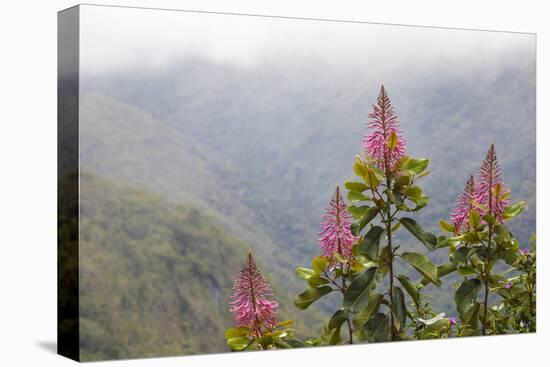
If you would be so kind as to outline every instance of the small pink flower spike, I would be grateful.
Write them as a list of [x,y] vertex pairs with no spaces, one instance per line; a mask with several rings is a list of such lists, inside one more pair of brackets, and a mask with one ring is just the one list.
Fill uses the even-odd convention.
[[325,214],[322,216],[321,227],[319,234],[318,243],[321,249],[321,255],[331,257],[334,253],[340,253],[346,259],[351,259],[352,254],[351,251],[352,245],[357,241],[358,237],[352,235],[350,227],[353,220],[349,212],[340,192],[339,186],[337,186],[328,206],[325,210]]
[[[363,138],[364,149],[368,157],[372,159],[381,170],[386,171],[386,170],[393,171],[396,167],[399,160],[405,156],[406,152],[405,140],[402,135],[402,131],[397,117],[394,113],[393,107],[384,86],[382,84],[377,102],[373,107],[373,111],[367,116],[372,119],[367,124],[367,128],[372,131]],[[391,150],[388,145],[388,141],[393,132],[397,137],[397,143]]]
[[472,209],[476,209],[478,208],[474,205],[475,201],[475,186],[474,177],[470,176],[466,184],[463,192],[457,197],[455,208],[451,212],[451,221],[455,228],[455,233],[460,233],[464,229],[469,229],[469,214]]
[[506,188],[502,179],[501,170],[498,161],[494,144],[491,144],[486,156],[479,170],[476,186],[475,197],[475,201],[481,205],[484,209],[482,215],[490,213],[498,220],[500,220],[504,209],[509,204],[510,200],[509,198],[510,190]]
[[267,281],[257,267],[250,252],[247,261],[234,283],[233,292],[229,303],[230,307],[230,311],[233,315],[236,328],[243,326],[252,328],[252,333],[259,338],[262,335],[263,329],[272,330],[277,324],[277,319],[278,303],[272,299],[273,293]]

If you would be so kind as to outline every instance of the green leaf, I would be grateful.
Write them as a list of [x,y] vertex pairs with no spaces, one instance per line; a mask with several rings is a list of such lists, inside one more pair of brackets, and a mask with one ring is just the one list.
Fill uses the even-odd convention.
[[503,244],[507,242],[511,242],[512,238],[512,237],[505,225],[499,224],[494,227],[495,235],[496,233],[495,240],[498,244]]
[[348,191],[348,196],[347,194],[348,201],[353,202],[357,202],[368,201],[372,198],[368,196],[367,196],[362,193],[358,191]]
[[363,177],[368,187],[373,190],[377,188],[380,182],[373,170],[369,168],[367,168],[365,173]]
[[358,155],[355,156],[354,167],[354,171],[357,176],[364,177],[365,173],[367,169],[366,165],[362,158]]
[[481,286],[480,280],[473,278],[474,279],[465,280],[460,286],[457,290],[454,297],[458,312],[461,314],[469,310],[470,307],[472,307],[476,300]]
[[303,310],[308,308],[312,303],[334,290],[329,286],[323,286],[318,288],[311,288],[302,293],[296,297],[294,303],[296,307]]
[[475,302],[473,306],[467,311],[463,313],[459,314],[461,320],[463,325],[469,327],[469,328],[474,330],[478,328],[479,324],[479,317],[480,303],[476,302]]
[[367,206],[359,206],[351,205],[347,208],[349,212],[350,212],[354,219],[358,219],[364,216],[369,207]]
[[319,274],[314,274],[308,279],[308,283],[310,287],[314,288],[319,286],[322,285],[327,284],[330,282],[324,277],[323,277]]
[[302,279],[307,280],[312,276],[316,273],[315,272],[313,269],[302,267],[297,267],[295,271],[297,276]]
[[381,236],[384,231],[383,227],[377,226],[373,226],[359,243],[358,248],[358,252],[366,257],[371,260],[375,260],[378,254]]
[[437,245],[437,237],[431,232],[421,227],[417,222],[410,218],[404,217],[399,220],[403,226],[430,250],[434,250]]
[[362,272],[360,276],[354,280],[352,282],[348,287],[345,292],[343,296],[343,307],[350,309],[355,312],[359,310],[368,304],[369,300],[369,293],[370,287],[376,273],[377,267],[372,267]]
[[328,328],[330,330],[337,328],[340,328],[344,322],[346,322],[348,315],[347,311],[342,309],[335,312],[329,321]]
[[412,174],[418,174],[422,172],[428,167],[429,161],[428,159],[419,159],[409,158],[409,159],[405,161],[403,165],[402,164],[401,169],[407,171]]
[[351,231],[353,235],[357,236],[366,225],[370,222],[378,215],[379,209],[378,207],[374,206],[373,207],[369,207],[365,212],[364,216],[358,220],[354,222],[351,226]]
[[390,253],[389,246],[385,246],[379,251],[378,258],[379,268],[377,274],[378,281],[382,281],[382,280],[385,276],[389,270],[388,264],[390,261]]
[[407,276],[403,275],[397,275],[397,278],[400,282],[407,292],[411,297],[416,305],[418,305],[420,300],[420,294],[418,288],[411,282]]
[[354,316],[353,321],[354,326],[356,330],[361,330],[366,323],[378,310],[380,305],[383,298],[383,295],[379,293],[374,293],[369,296],[369,301],[366,307],[361,310],[361,311]]
[[483,220],[489,224],[494,225],[497,223],[496,220],[496,218],[492,215],[488,213],[482,217]]
[[360,182],[351,181],[347,181],[345,184],[346,189],[353,191],[362,192],[368,189],[368,187],[364,184]]
[[[456,264],[452,263],[449,263],[438,266],[437,265],[437,270],[438,278],[440,278],[449,274],[457,270],[457,268]],[[421,282],[421,284],[425,286],[426,285],[430,283],[429,279],[423,278]]]
[[318,274],[323,272],[327,269],[328,265],[328,262],[325,256],[318,256],[312,259],[312,265],[314,272]]
[[407,196],[411,199],[416,202],[421,199],[422,192],[421,188],[417,186],[411,186],[413,187],[408,187],[405,192]]
[[431,261],[427,256],[417,253],[410,252],[406,252],[400,256],[405,260],[418,271],[428,280],[434,284],[440,287],[441,283],[438,276],[437,268]]
[[503,215],[505,219],[509,219],[514,217],[518,215],[522,212],[526,205],[526,202],[522,201],[521,201],[516,204],[511,206],[506,207],[504,210]]
[[393,150],[398,144],[398,138],[397,134],[393,131],[392,131],[388,139],[387,145],[389,150]]
[[234,351],[241,351],[245,349],[252,344],[252,340],[250,339],[246,336],[239,336],[241,337],[236,337],[228,339],[227,340],[227,345]]
[[242,336],[247,336],[251,333],[251,329],[247,327],[239,327],[237,328],[230,328],[226,330],[225,335],[225,339],[229,339]]
[[455,227],[454,225],[443,220],[442,219],[439,223],[441,229],[444,231],[452,233],[455,233]]
[[293,324],[293,320],[284,320],[282,321],[281,321],[277,323],[277,327],[289,327]]
[[473,209],[469,211],[469,217],[468,221],[471,228],[475,228],[479,225],[480,221],[480,215],[478,211]]
[[407,186],[411,183],[411,179],[410,176],[406,175],[401,175],[403,176],[399,176],[395,179],[395,183],[397,187]]
[[383,342],[389,340],[389,323],[388,318],[385,314],[381,313],[377,313],[367,322],[363,328],[363,331],[367,337],[368,341],[372,343],[377,342]]
[[391,306],[391,311],[394,316],[394,322],[395,328],[401,332],[405,326],[407,314],[404,295],[402,291],[399,287],[394,286],[392,291],[393,295],[393,303]]
[[328,331],[328,336],[327,334],[328,340],[328,344],[331,345],[337,345],[342,343],[341,331],[341,327],[337,327],[337,328]]

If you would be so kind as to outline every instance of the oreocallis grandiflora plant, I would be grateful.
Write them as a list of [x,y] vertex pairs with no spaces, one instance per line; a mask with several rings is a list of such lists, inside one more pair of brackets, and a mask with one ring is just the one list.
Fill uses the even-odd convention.
[[[421,317],[418,311],[422,309],[420,290],[424,284],[431,283],[440,286],[438,269],[426,255],[411,251],[396,241],[394,233],[402,226],[430,251],[436,248],[439,240],[436,235],[422,228],[411,216],[428,204],[428,199],[418,184],[420,179],[428,174],[428,159],[406,156],[406,145],[398,120],[386,91],[382,85],[367,124],[367,133],[363,140],[364,153],[355,157],[354,170],[357,180],[344,183],[351,206],[346,206],[338,185],[323,217],[318,242],[322,253],[312,260],[312,268],[296,268],[297,275],[308,282],[309,288],[296,298],[295,305],[301,309],[305,309],[322,297],[332,292],[341,292],[341,306],[331,317],[319,342],[325,344],[353,343],[357,341],[375,342],[407,339],[411,333],[406,332],[407,327],[416,328],[409,321],[431,324]],[[414,284],[406,274],[396,274],[395,264],[397,258],[402,259],[421,275],[424,283]],[[409,294],[416,310],[408,310],[405,292]],[[445,325],[450,326],[449,320],[444,318]],[[342,329],[347,330],[342,337]]]
[[[467,181],[464,190],[458,197],[456,206],[451,213],[451,223],[441,221],[440,225],[442,229],[455,234],[447,240],[451,243],[450,252],[450,260],[452,265],[464,279],[455,293],[456,308],[462,322],[460,335],[491,334],[524,331],[535,331],[535,252],[528,249],[521,249],[518,242],[507,228],[506,223],[521,213],[526,203],[522,201],[510,206],[511,192],[504,183],[494,144],[489,149],[476,178],[470,176]],[[500,297],[501,301],[491,307],[491,302],[495,302],[493,295]],[[500,273],[494,271],[499,262],[504,270]]]
[[[524,201],[510,206],[510,191],[504,184],[494,145],[489,150],[476,179],[471,175],[451,214],[450,222],[440,221],[440,226],[450,236],[438,236],[422,227],[413,217],[430,202],[418,183],[428,172],[429,159],[408,157],[402,130],[387,93],[382,85],[367,124],[367,132],[363,139],[363,153],[356,155],[353,167],[357,178],[344,184],[347,194],[347,204],[341,187],[337,185],[321,218],[318,239],[319,255],[312,258],[311,267],[296,267],[296,275],[307,282],[308,288],[294,299],[295,307],[304,310],[327,294],[339,293],[338,304],[318,338],[301,341],[295,338],[291,321],[277,322],[278,304],[267,281],[260,272],[250,253],[234,285],[230,306],[235,325],[226,331],[227,343],[233,351],[275,349],[322,345],[351,344],[358,342],[375,342],[536,331],[536,246],[521,248],[505,223],[519,215],[525,205]],[[433,311],[424,288],[430,284],[440,287],[443,277],[454,272],[464,277],[454,296],[459,319]],[[450,262],[436,266],[425,253],[412,252],[409,240],[417,240],[429,251],[449,246]],[[395,234],[401,228],[410,235],[408,240],[398,240]],[[405,265],[406,274],[399,274],[397,264]]]
[[228,345],[233,351],[256,350],[263,350],[304,346],[301,342],[293,338],[294,330],[290,328],[292,320],[277,322],[278,303],[273,298],[273,292],[267,281],[258,268],[250,252],[246,262],[234,283],[232,295],[230,301],[230,311],[233,315],[235,327],[226,330],[225,335]]

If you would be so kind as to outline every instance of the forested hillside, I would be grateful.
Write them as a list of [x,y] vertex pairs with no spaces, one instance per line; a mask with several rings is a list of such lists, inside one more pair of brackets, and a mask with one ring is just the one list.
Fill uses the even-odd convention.
[[[80,221],[80,317],[81,359],[86,360],[108,359],[218,352],[227,348],[221,335],[226,328],[232,325],[227,303],[233,279],[238,273],[250,249],[249,245],[215,224],[205,215],[193,207],[171,204],[158,195],[123,184],[117,184],[93,174],[83,172],[80,178],[81,196]],[[292,304],[292,295],[276,285],[274,291],[281,304],[280,318],[295,318],[297,313]],[[297,324],[303,333],[314,333],[309,326],[319,321],[314,315]]]

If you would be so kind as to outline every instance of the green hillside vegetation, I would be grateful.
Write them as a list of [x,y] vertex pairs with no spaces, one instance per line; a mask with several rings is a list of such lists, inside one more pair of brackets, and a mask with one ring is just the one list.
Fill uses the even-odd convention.
[[[233,280],[238,273],[250,248],[247,244],[213,223],[209,217],[191,206],[171,204],[160,196],[123,184],[114,183],[91,173],[81,173],[80,268],[80,331],[82,360],[114,359],[219,352],[228,349],[220,335],[232,324],[227,303]],[[297,312],[292,305],[292,296],[275,283],[274,292],[281,305],[280,319],[295,318]],[[314,315],[297,325],[302,332],[317,333],[306,325],[320,324]]]

